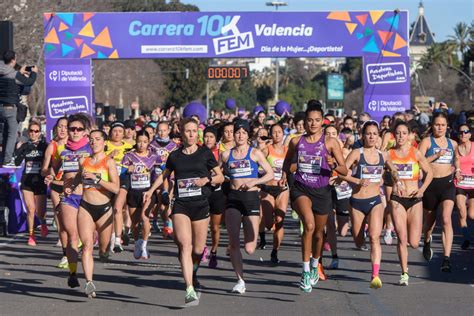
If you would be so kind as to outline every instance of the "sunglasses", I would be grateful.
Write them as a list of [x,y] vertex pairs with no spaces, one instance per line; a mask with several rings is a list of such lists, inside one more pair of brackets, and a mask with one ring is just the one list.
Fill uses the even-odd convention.
[[459,133],[462,134],[468,134],[472,132],[469,130],[460,130]]
[[70,127],[69,126],[68,131],[74,132],[78,131],[76,132],[81,132],[85,131],[85,128],[81,127]]
[[30,129],[29,132],[32,133],[39,133],[40,131],[41,130],[36,130]]

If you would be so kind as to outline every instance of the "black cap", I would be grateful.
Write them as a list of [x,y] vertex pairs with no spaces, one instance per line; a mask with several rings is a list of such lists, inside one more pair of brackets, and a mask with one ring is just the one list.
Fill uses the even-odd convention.
[[218,132],[216,128],[212,126],[209,126],[205,128],[203,133],[204,137],[206,133],[213,133],[217,140],[217,132]]
[[126,122],[125,120],[124,126],[125,124],[125,128],[135,129],[135,125],[136,125],[134,120],[127,120]]
[[241,119],[237,119],[234,123],[234,133],[238,131],[240,129],[244,129],[248,134],[250,131],[250,127],[248,121]]

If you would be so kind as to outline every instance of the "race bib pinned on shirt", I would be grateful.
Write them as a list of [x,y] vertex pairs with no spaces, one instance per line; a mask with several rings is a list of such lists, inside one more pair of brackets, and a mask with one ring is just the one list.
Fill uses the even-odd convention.
[[132,189],[148,189],[151,185],[150,178],[149,174],[131,174],[131,185]]
[[408,180],[413,179],[413,164],[409,163],[411,164],[395,164],[395,166],[397,169],[397,171],[399,179],[406,179]]
[[319,174],[321,173],[322,158],[321,156],[305,155],[300,155],[298,158],[298,171],[302,173]]
[[442,151],[444,151],[444,154],[435,160],[434,162],[440,164],[451,164],[453,160],[453,151],[449,148],[445,149],[441,148],[434,148],[434,153],[436,154]]
[[189,178],[187,179],[183,179],[177,180],[178,192],[178,197],[181,198],[196,196],[200,196],[202,194],[201,187],[195,185],[195,181],[199,179],[200,178]]
[[381,166],[361,165],[361,179],[368,179],[372,183],[377,183],[381,181],[383,170],[383,166]]
[[235,160],[230,162],[229,165],[229,171],[231,175],[235,177],[239,177],[250,176],[252,173],[251,165],[249,160],[247,159],[242,159],[240,160]]
[[41,169],[41,162],[37,161],[27,161],[25,165],[25,173],[28,174],[39,174]]

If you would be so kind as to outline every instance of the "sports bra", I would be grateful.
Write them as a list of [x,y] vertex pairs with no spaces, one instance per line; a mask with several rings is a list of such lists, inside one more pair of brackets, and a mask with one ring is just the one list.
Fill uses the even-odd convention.
[[[109,172],[107,162],[108,157],[106,155],[102,160],[95,164],[91,164],[92,157],[86,157],[83,162],[82,166],[82,170],[95,174],[100,176],[101,181],[109,182]],[[97,190],[103,192],[107,191],[99,185],[100,184],[95,183],[95,179],[87,179],[83,178],[83,190]]]
[[226,164],[228,168],[229,177],[231,180],[233,179],[254,178],[258,178],[258,165],[252,158],[251,160],[251,155],[252,147],[249,147],[248,151],[245,157],[241,159],[235,159],[233,155],[234,148],[230,150],[229,158]]
[[[446,149],[446,153],[440,157],[434,160],[432,163],[443,164],[453,164],[454,162],[454,149],[451,140],[448,138],[446,138],[448,143],[448,148]],[[425,157],[429,157],[434,155],[443,149],[438,146],[435,141],[433,136],[430,136],[431,145],[430,146],[425,155]]]
[[415,147],[411,147],[407,156],[403,157],[397,156],[395,149],[390,149],[389,152],[390,159],[394,165],[397,169],[398,176],[400,180],[418,180],[420,177],[420,168],[419,163],[416,157]]
[[275,149],[273,145],[269,145],[268,148],[268,154],[266,158],[272,168],[274,172],[274,179],[278,181],[281,180],[282,176],[282,170],[285,157],[288,149],[287,146],[283,146],[284,151],[282,152],[284,153],[276,153]]
[[378,149],[377,151],[379,156],[379,160],[377,164],[369,164],[366,160],[364,154],[364,147],[359,148],[360,156],[359,162],[355,171],[352,176],[359,179],[369,179],[373,183],[377,183],[381,181],[383,171],[384,167],[384,161],[382,153]]

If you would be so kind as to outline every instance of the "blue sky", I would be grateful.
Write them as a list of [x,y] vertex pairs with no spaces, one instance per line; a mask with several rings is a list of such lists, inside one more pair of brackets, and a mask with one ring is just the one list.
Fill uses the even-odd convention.
[[[418,7],[419,1],[415,0],[286,0],[289,6],[278,9],[281,11],[321,11],[344,10],[392,10],[396,8],[409,11],[409,15],[410,23],[416,20],[418,13]],[[436,41],[445,41],[449,35],[453,34],[453,29],[456,23],[463,22],[470,24],[474,17],[474,0],[424,0],[425,15],[432,32],[434,32]],[[181,0],[182,3],[196,4],[202,11],[263,11],[274,10],[264,4],[269,0]]]

